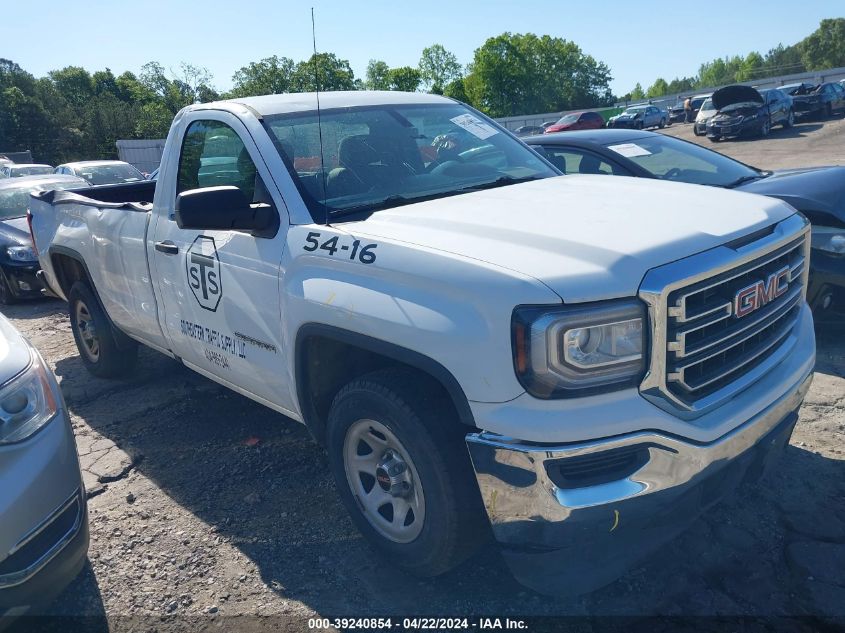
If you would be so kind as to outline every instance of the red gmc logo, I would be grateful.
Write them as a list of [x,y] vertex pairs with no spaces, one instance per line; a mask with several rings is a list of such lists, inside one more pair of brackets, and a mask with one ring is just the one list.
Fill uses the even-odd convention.
[[769,275],[766,281],[760,280],[739,290],[734,297],[734,313],[737,318],[741,318],[753,312],[769,303],[776,298],[787,292],[789,284],[790,270],[789,265],[784,267]]

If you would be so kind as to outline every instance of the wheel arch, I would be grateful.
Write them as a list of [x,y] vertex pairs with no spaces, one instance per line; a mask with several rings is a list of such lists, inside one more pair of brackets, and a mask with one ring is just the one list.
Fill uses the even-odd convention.
[[114,323],[109,315],[94,283],[93,278],[83,256],[79,252],[64,246],[56,245],[50,247],[48,254],[53,267],[55,279],[64,298],[68,301],[70,290],[75,282],[86,282],[116,336],[115,339],[121,349],[129,339]]
[[[326,324],[306,323],[299,328],[295,339],[294,366],[297,397],[304,422],[317,441],[323,445],[328,410],[335,395],[346,383],[358,376],[377,370],[393,366],[410,369],[420,373],[422,380],[428,379],[433,387],[440,390],[453,409],[461,424],[475,429],[475,422],[466,395],[454,375],[442,365],[433,359],[420,353],[386,341]],[[334,358],[343,355],[344,363],[321,373],[327,358]]]

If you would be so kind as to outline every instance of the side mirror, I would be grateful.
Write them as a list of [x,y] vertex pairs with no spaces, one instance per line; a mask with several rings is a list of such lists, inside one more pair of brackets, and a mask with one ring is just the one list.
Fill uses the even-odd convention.
[[180,229],[194,229],[239,230],[248,231],[258,237],[274,237],[279,227],[279,217],[275,208],[269,204],[251,204],[239,187],[228,185],[196,189],[182,192],[177,196],[175,208],[175,219]]

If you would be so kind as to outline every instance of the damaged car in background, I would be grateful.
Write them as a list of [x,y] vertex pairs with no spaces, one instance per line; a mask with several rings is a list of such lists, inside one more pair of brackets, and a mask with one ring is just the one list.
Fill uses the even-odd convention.
[[730,85],[715,91],[710,99],[716,112],[706,123],[706,136],[714,142],[727,137],[754,136],[766,137],[774,125],[781,125],[785,128],[791,127],[794,122],[791,99],[780,90],[774,89],[761,92],[751,86],[737,85]]
[[845,111],[845,87],[840,83],[829,82],[820,84],[801,83],[784,86],[780,88],[793,99],[796,116],[821,119],[825,117],[830,118],[837,111]]

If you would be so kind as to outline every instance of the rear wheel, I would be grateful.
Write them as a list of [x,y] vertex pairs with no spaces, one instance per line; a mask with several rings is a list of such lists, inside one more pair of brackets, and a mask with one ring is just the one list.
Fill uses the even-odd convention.
[[416,575],[433,576],[446,572],[469,556],[480,542],[479,535],[486,532],[483,508],[465,445],[464,434],[449,407],[437,397],[437,392],[425,389],[419,376],[411,371],[389,369],[371,373],[348,384],[335,397],[328,416],[327,443],[330,464],[343,502],[357,527],[374,548],[392,563]]
[[771,130],[771,123],[768,118],[761,124],[760,135],[762,137],[767,137]]
[[[115,331],[90,288],[83,282],[76,282],[72,287],[68,296],[71,327],[82,360],[89,372],[98,377],[107,378],[123,376],[130,372],[136,364],[138,348],[136,343],[121,333]],[[116,342],[121,338],[121,346]]]

